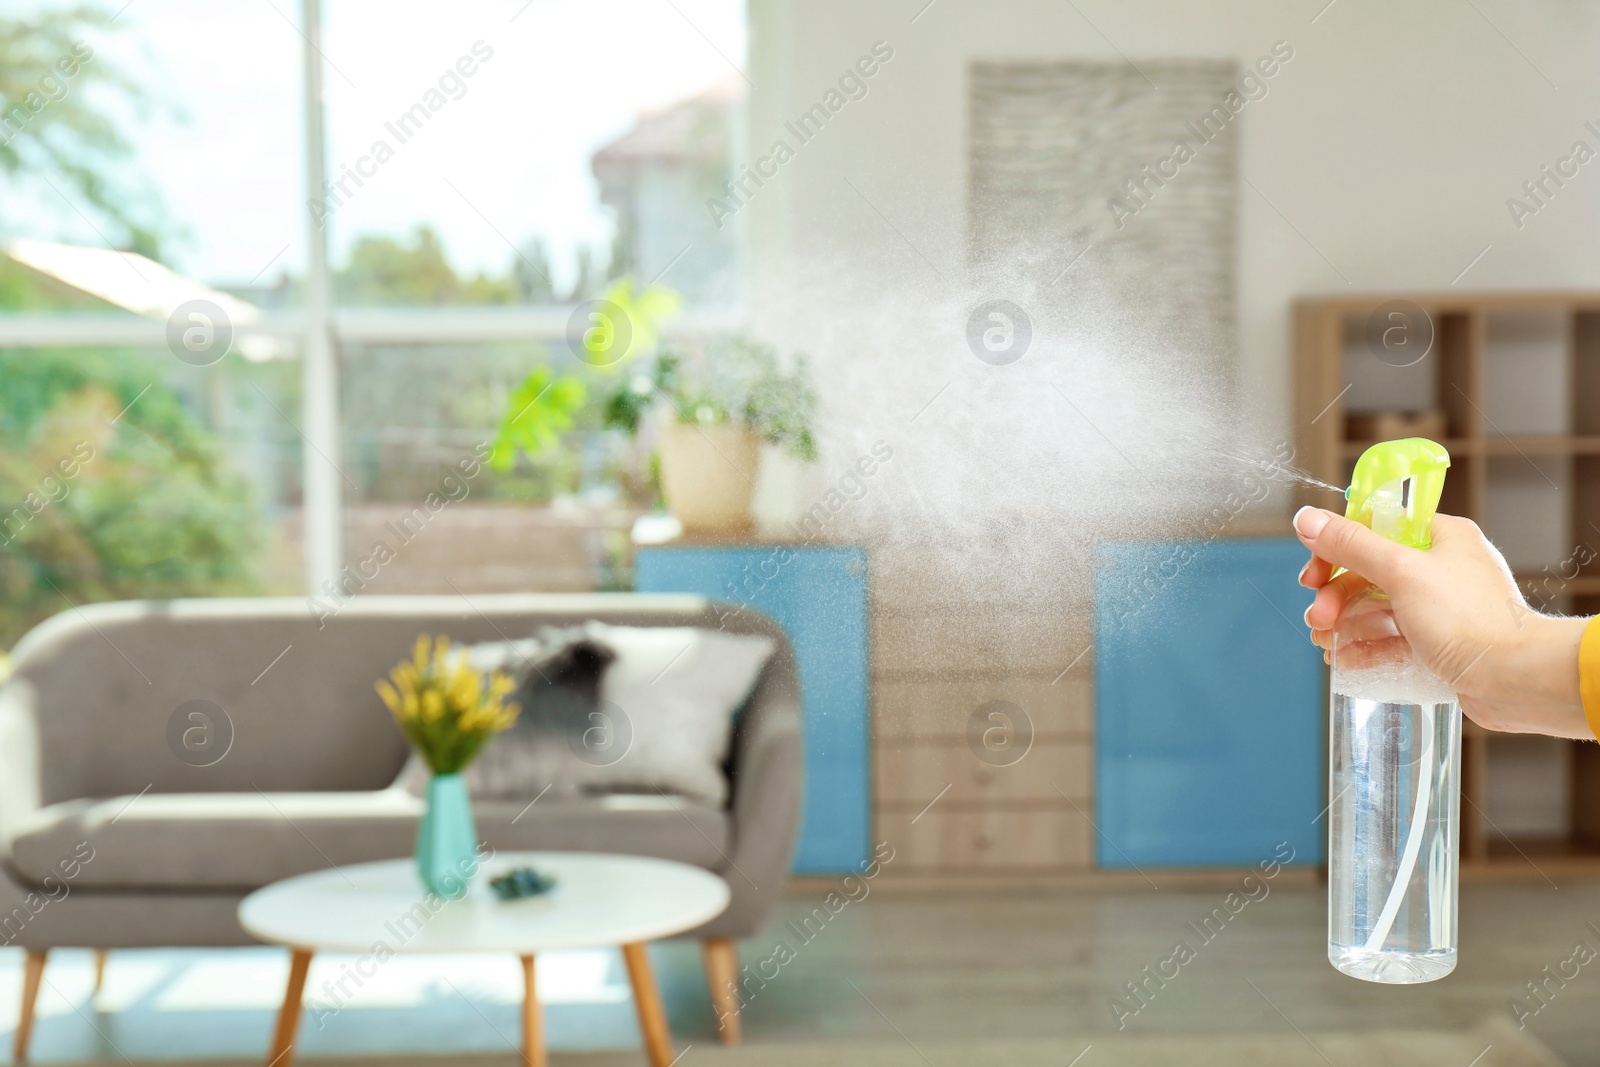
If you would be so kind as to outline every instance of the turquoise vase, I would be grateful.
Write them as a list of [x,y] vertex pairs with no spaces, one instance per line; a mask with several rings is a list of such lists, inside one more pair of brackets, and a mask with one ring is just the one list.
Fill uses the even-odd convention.
[[420,879],[429,892],[447,900],[456,900],[465,896],[477,868],[476,855],[477,838],[470,799],[465,782],[460,774],[435,774],[429,781],[425,795],[426,808],[419,827],[416,850],[416,862]]

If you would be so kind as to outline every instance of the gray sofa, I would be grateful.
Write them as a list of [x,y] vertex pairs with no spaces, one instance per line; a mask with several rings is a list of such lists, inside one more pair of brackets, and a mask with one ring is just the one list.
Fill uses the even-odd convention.
[[[529,636],[541,625],[571,625],[590,619],[630,626],[695,625],[771,636],[778,644],[736,726],[726,809],[657,794],[474,804],[479,836],[496,849],[593,850],[671,858],[727,874],[732,900],[724,914],[689,935],[703,941],[709,973],[737,975],[732,940],[756,934],[785,882],[797,829],[801,790],[798,683],[788,642],[776,624],[751,611],[724,615],[703,597],[599,594],[447,597],[356,597],[322,618],[301,599],[231,599],[109,603],[70,610],[39,625],[14,648],[11,679],[0,690],[0,942],[28,949],[18,1061],[26,1043],[32,998],[47,949],[241,945],[254,943],[236,922],[236,907],[245,894],[274,880],[332,866],[411,855],[422,802],[397,784],[409,750],[372,687],[424,631],[468,643]],[[172,738],[189,724],[175,709],[197,699],[220,707],[209,753],[185,761]],[[725,1019],[724,1039],[737,1039],[736,1020]]]

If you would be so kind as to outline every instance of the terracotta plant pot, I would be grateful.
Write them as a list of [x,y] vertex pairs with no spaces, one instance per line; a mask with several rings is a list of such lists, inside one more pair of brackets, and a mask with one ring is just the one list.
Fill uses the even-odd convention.
[[759,439],[741,425],[698,426],[674,421],[663,427],[659,443],[662,488],[668,508],[688,532],[727,533],[744,531],[753,527],[752,504],[759,461]]

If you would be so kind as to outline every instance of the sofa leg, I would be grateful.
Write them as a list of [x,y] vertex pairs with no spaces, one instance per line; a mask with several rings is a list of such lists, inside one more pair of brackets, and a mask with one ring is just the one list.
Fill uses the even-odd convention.
[[47,949],[26,949],[20,1018],[15,1032],[13,1062],[19,1064],[26,1062],[34,1019],[35,1005],[46,961]]
[[98,994],[102,988],[107,964],[108,950],[102,949],[93,949],[94,959],[94,980],[93,993]]
[[741,1039],[739,1011],[738,977],[739,969],[737,946],[733,940],[725,938],[707,938],[702,941],[703,960],[713,1008],[717,1018],[721,1042],[726,1045],[738,1045]]

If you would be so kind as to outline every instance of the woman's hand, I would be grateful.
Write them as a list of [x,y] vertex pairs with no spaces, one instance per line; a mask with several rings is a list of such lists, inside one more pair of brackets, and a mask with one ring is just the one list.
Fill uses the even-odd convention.
[[[1329,651],[1333,630],[1346,604],[1374,583],[1390,597],[1397,623],[1420,663],[1455,688],[1467,716],[1486,729],[1592,739],[1579,694],[1578,653],[1586,620],[1544,616],[1530,610],[1503,557],[1471,520],[1442,514],[1434,517],[1432,550],[1425,552],[1399,545],[1357,523],[1321,509],[1305,507],[1294,518],[1296,533],[1313,555],[1299,577],[1301,584],[1318,592],[1304,616],[1314,643]],[[1347,570],[1336,578],[1331,575],[1337,566]]]

